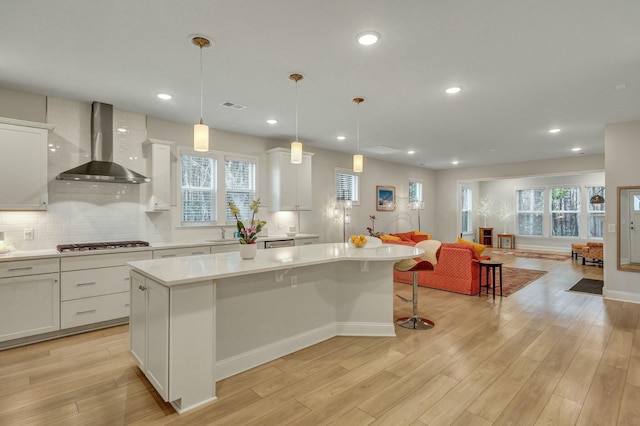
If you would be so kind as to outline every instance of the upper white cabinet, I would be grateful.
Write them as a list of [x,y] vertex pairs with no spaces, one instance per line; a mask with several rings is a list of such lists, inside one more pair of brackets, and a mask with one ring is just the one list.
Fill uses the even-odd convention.
[[0,210],[46,210],[48,200],[47,177],[47,141],[48,131],[52,126],[45,124],[0,118],[0,158],[6,159],[0,168]]
[[149,154],[150,166],[151,190],[147,206],[147,211],[165,211],[170,209],[170,205],[171,199],[170,194],[170,172],[171,148],[172,142],[155,139],[150,139],[143,143],[148,150]]
[[310,211],[312,207],[312,153],[304,152],[302,158],[302,164],[292,164],[290,160],[290,150],[282,148],[276,148],[271,150],[267,151],[269,163],[269,192],[270,196],[269,205],[269,211]]

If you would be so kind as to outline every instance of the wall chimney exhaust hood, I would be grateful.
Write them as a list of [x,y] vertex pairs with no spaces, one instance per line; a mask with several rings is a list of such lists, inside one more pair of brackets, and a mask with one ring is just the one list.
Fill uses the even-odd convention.
[[112,183],[128,183],[137,184],[150,182],[150,179],[142,175],[113,162],[113,105],[93,101],[92,106],[91,133],[91,161],[66,171],[57,176],[56,180],[65,180]]

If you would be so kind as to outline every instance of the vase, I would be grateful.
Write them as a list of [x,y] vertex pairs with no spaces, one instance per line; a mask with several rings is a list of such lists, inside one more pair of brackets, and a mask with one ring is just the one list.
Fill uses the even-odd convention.
[[257,244],[240,244],[240,256],[244,259],[251,259],[255,258],[257,251]]

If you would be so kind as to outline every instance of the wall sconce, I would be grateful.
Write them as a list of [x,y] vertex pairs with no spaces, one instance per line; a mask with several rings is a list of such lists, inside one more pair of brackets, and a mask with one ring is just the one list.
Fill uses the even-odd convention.
[[424,210],[424,201],[416,201],[409,203],[409,208],[412,210],[417,210],[418,212],[418,231],[421,231],[420,220],[420,210]]

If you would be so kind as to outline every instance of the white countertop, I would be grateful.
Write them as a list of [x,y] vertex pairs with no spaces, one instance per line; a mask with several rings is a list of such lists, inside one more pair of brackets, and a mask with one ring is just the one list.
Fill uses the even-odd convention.
[[[0,254],[0,262],[7,261],[29,260],[72,256],[95,255],[103,254],[161,249],[203,246],[214,246],[238,244],[239,242],[237,238],[231,238],[224,240],[212,239],[207,240],[180,242],[160,242],[152,243],[147,247],[139,247],[103,250],[92,250],[60,253],[55,248],[36,250],[15,250],[5,253]],[[258,241],[271,241],[285,239],[294,239],[317,238],[318,234],[300,234],[290,237],[283,234],[277,234],[258,238]]]
[[237,252],[129,262],[128,265],[137,271],[167,286],[231,277],[339,261],[396,261],[419,256],[425,252],[420,248],[387,244],[374,248],[354,248],[345,243],[328,243],[291,247],[287,247],[265,250],[258,250],[255,259],[243,260]]

